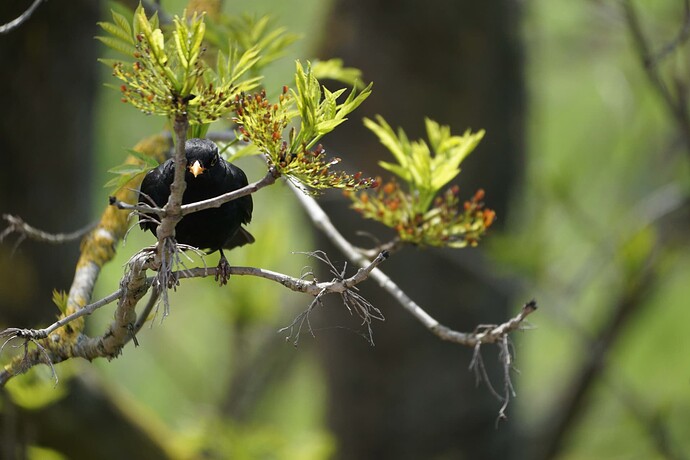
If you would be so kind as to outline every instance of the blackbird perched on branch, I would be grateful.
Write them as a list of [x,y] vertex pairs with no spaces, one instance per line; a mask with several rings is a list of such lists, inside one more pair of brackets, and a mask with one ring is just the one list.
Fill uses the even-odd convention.
[[[220,250],[220,260],[216,277],[222,284],[226,283],[229,276],[229,265],[223,251],[255,242],[254,238],[242,225],[250,222],[254,205],[250,194],[225,203],[219,207],[207,209],[186,215],[178,223],[175,230],[176,242],[207,250],[209,254]],[[185,145],[185,151],[187,163],[185,176],[186,186],[182,202],[186,204],[208,199],[242,188],[248,184],[245,173],[239,168],[220,157],[217,145],[209,139],[188,139]],[[159,207],[163,207],[168,201],[175,168],[173,159],[169,159],[145,175],[140,187],[139,202]],[[155,235],[158,224],[156,215],[147,215],[140,216],[140,227],[145,230],[149,230]]]

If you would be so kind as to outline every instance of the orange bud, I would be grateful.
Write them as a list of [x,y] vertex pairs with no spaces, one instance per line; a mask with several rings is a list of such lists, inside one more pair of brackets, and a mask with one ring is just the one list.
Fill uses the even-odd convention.
[[492,210],[486,209],[488,210],[484,210],[483,215],[484,227],[488,227],[494,222],[496,215],[494,211]]

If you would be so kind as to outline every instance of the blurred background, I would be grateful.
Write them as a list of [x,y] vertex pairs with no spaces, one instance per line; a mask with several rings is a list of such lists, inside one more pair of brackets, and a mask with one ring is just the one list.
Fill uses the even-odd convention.
[[[496,422],[501,403],[468,369],[473,352],[438,340],[370,282],[362,286],[362,294],[383,311],[387,321],[374,325],[374,347],[363,336],[362,326],[335,301],[312,313],[314,336],[303,334],[296,348],[278,331],[307,306],[310,299],[258,279],[235,277],[221,290],[211,279],[185,281],[172,296],[171,315],[141,331],[137,348],[129,344],[117,360],[62,363],[56,367],[61,382],[55,387],[47,367],[12,380],[0,395],[0,457],[43,459],[256,459],[680,459],[690,457],[689,277],[688,216],[690,136],[688,109],[690,11],[687,2],[526,0],[454,1],[224,1],[225,12],[273,17],[274,23],[302,37],[266,72],[269,95],[291,80],[295,60],[340,57],[374,83],[374,94],[324,144],[349,169],[382,174],[376,163],[389,155],[361,124],[361,117],[380,114],[414,138],[423,137],[424,115],[451,126],[454,133],[486,128],[486,138],[465,162],[457,182],[464,197],[484,187],[487,203],[500,217],[479,248],[448,251],[405,249],[381,267],[416,301],[448,327],[470,331],[479,324],[504,322],[533,297],[540,307],[527,330],[513,334],[516,397],[507,409],[508,421]],[[107,203],[109,173],[141,138],[164,129],[163,122],[121,104],[118,93],[102,85],[113,81],[108,68],[95,61],[108,53],[93,37],[100,34],[96,21],[110,20],[110,3],[76,0],[44,3],[22,28],[0,37],[0,79],[5,105],[0,121],[0,212],[19,215],[32,225],[51,232],[70,232],[95,220]],[[79,244],[52,246],[26,241],[15,249],[13,237],[0,245],[0,328],[48,325],[57,313],[50,300],[52,289],[69,289]],[[257,193],[251,230],[258,243],[231,252],[230,264],[256,266],[295,275],[324,268],[295,251],[325,250],[339,268],[344,258],[314,231],[288,188],[280,184]],[[358,220],[339,194],[326,194],[320,200],[338,226],[356,245],[372,245],[372,238],[355,235],[359,229],[384,240],[391,235],[376,226]],[[127,258],[154,238],[135,228],[98,280],[97,297],[115,291]],[[502,383],[497,350],[487,346],[482,352],[492,384],[500,391]],[[88,333],[102,334],[114,311],[107,306],[88,320]],[[29,1],[0,4],[0,22],[8,22],[29,6]],[[240,162],[251,180],[262,176],[262,165],[249,157]],[[181,14],[184,1],[161,1],[168,13]]]

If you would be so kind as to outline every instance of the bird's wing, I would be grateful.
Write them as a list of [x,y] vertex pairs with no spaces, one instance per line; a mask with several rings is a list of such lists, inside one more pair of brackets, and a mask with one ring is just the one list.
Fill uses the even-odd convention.
[[[139,203],[160,207],[164,206],[167,202],[170,192],[170,186],[174,177],[174,162],[170,159],[147,173],[142,180],[138,199]],[[154,230],[157,225],[146,217],[141,215],[140,220],[140,227],[145,230],[149,229]]]
[[[226,161],[224,161],[227,174],[225,179],[226,183],[226,190],[236,190],[249,184],[246,175],[241,169]],[[251,195],[247,195],[236,200],[240,208],[241,213],[241,222],[244,224],[248,224],[251,220],[253,209],[253,201]],[[253,236],[251,241],[248,242],[253,242]]]

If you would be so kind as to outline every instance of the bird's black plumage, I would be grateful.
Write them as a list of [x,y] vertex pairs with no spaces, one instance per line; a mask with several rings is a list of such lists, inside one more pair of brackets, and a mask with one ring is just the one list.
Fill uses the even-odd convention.
[[[250,194],[238,199],[225,203],[219,207],[204,210],[186,215],[176,226],[175,235],[177,242],[213,252],[220,249],[222,263],[224,258],[222,249],[229,249],[254,242],[254,237],[241,226],[250,222],[254,205]],[[185,176],[186,186],[182,203],[186,204],[208,199],[243,187],[248,184],[246,176],[242,170],[220,157],[216,144],[208,139],[188,139],[185,145],[185,151],[187,163]],[[170,159],[148,173],[144,178],[140,187],[139,202],[163,207],[168,201],[175,168],[173,159]],[[157,222],[143,215],[140,219],[141,228],[156,234]]]

